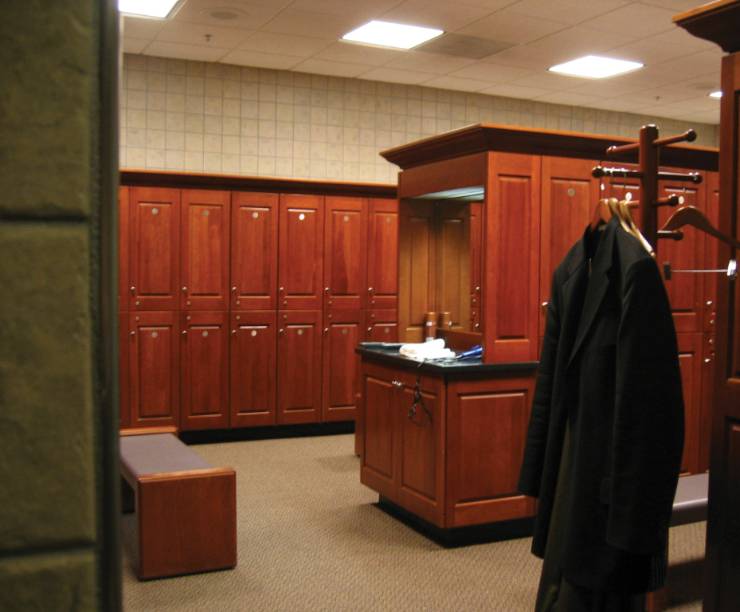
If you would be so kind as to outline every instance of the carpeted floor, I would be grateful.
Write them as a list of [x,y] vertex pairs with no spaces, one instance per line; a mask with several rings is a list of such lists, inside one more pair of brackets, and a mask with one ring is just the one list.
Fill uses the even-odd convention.
[[[214,465],[230,465],[237,470],[238,508],[238,567],[234,570],[138,583],[124,558],[124,605],[126,611],[363,611],[532,611],[541,562],[529,554],[529,538],[449,549],[443,548],[376,507],[377,495],[359,483],[359,460],[353,455],[353,435],[236,442],[193,446],[196,451]],[[671,611],[700,611],[701,558],[703,554],[705,523],[674,528],[671,532],[671,570],[669,581],[672,591]],[[124,519],[124,532],[130,536],[132,525],[130,515]]]

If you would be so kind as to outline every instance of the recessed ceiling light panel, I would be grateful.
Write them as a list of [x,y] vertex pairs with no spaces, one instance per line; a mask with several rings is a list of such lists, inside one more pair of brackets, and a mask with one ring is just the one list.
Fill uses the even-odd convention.
[[373,20],[344,35],[341,40],[400,49],[410,49],[443,34],[443,30],[382,21]]
[[716,91],[714,91],[709,94],[709,97],[717,99],[720,99],[722,96],[722,91],[720,90]]
[[643,67],[642,63],[599,56],[589,55],[568,62],[550,67],[549,71],[570,76],[574,76],[583,78],[598,79],[612,77],[636,70]]
[[163,19],[169,17],[180,0],[118,0],[118,7],[120,12],[131,16],[155,18]]

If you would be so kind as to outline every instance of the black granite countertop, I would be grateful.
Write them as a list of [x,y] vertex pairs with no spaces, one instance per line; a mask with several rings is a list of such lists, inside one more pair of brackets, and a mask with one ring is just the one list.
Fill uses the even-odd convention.
[[361,343],[355,350],[364,359],[409,370],[419,371],[428,375],[459,377],[485,375],[493,375],[530,372],[537,368],[539,361],[503,363],[483,363],[480,359],[460,360],[453,359],[443,360],[436,360],[420,362],[400,355],[397,348],[366,347]]

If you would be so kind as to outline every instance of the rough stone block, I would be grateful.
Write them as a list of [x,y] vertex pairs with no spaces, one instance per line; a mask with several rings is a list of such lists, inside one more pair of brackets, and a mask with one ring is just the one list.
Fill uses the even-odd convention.
[[0,479],[3,501],[0,505],[0,551],[93,541],[96,532],[95,515],[95,454],[93,434],[94,415],[92,405],[92,358],[89,248],[88,229],[85,223],[52,224],[31,222],[0,223],[0,286],[4,289],[0,305]]
[[90,214],[90,182],[95,170],[91,153],[94,144],[92,134],[97,133],[96,104],[97,63],[95,50],[98,43],[94,17],[95,2],[75,0],[13,0],[4,3],[0,23],[0,82],[6,84],[0,97],[0,215],[78,217]]
[[74,551],[76,552],[6,558],[0,561],[0,609],[4,612],[42,612],[67,610],[81,612],[96,610],[95,565],[93,551]]

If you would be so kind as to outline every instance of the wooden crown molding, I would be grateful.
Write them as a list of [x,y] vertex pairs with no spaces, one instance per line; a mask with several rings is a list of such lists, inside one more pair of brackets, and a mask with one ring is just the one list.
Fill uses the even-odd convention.
[[673,22],[686,30],[692,35],[717,44],[727,53],[732,53],[740,51],[740,0],[716,0],[677,15],[673,17]]

